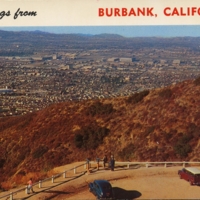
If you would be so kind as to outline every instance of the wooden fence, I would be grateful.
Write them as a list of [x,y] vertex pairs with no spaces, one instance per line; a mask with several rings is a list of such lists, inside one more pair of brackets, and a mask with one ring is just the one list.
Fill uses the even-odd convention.
[[[148,168],[149,167],[162,166],[166,167],[171,166],[177,166],[181,165],[182,167],[186,167],[186,165],[190,166],[193,165],[197,166],[200,165],[200,162],[189,162],[185,161],[165,162],[120,162],[116,161],[115,164],[116,168],[118,166],[126,166],[127,168],[131,168],[131,166],[139,165],[140,166]],[[77,173],[77,169],[83,166],[84,166],[82,170],[80,172],[84,174],[86,172],[94,165],[99,167],[101,162],[101,160],[98,164],[96,161],[87,161],[86,163],[76,166],[75,167],[68,170],[66,170],[61,173],[54,175],[53,176],[40,181],[33,184],[33,186],[38,185],[39,189],[40,187],[41,189],[44,182],[51,181],[53,184],[55,179],[62,176],[64,178],[66,178],[66,174],[72,171],[74,175],[75,174]],[[15,191],[13,191],[2,196],[0,196],[0,199],[7,199],[13,200],[13,195],[19,192],[24,191],[25,191],[26,195],[28,192],[28,186],[24,187]]]

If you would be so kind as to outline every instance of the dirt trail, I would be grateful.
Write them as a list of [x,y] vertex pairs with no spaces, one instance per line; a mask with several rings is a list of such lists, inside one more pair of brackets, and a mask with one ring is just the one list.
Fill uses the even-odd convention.
[[118,168],[113,172],[109,170],[100,170],[98,171],[94,170],[91,174],[86,174],[77,179],[60,186],[53,190],[49,190],[47,195],[41,195],[40,199],[57,200],[70,200],[95,199],[94,195],[88,191],[88,183],[96,179],[105,179],[110,181],[113,187],[115,195],[118,199],[192,199],[199,198],[200,190],[200,186],[192,186],[186,181],[178,178],[177,171],[183,167],[154,167],[146,168],[144,167],[128,169],[126,168]]
[[[113,187],[114,192],[117,199],[185,199],[199,199],[200,190],[200,186],[192,186],[186,181],[179,178],[177,171],[183,167],[179,166],[166,167],[162,166],[148,167],[150,168],[136,166],[129,169],[126,167],[116,167],[114,172],[107,169],[103,169],[101,166],[99,171],[94,166],[92,169],[90,174],[86,173],[86,171],[83,167],[79,170],[77,170],[77,174],[69,173],[66,178],[61,177],[55,180],[55,183],[48,182],[43,185],[42,189],[39,189],[38,186],[34,186],[36,193],[28,195],[23,191],[15,195],[13,199],[44,200],[70,200],[95,199],[95,196],[89,192],[88,187],[88,183],[96,179],[105,179],[110,181]],[[80,164],[81,163],[73,163],[73,164],[56,168],[55,170],[59,173],[72,168]]]

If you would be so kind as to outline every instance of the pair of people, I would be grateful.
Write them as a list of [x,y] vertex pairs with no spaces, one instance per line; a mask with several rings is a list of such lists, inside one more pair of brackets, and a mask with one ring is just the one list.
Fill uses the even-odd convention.
[[[115,162],[114,157],[115,156],[111,155],[110,164],[111,171],[114,171]],[[108,159],[106,155],[105,155],[103,159],[103,166],[105,169],[105,165],[108,161]]]

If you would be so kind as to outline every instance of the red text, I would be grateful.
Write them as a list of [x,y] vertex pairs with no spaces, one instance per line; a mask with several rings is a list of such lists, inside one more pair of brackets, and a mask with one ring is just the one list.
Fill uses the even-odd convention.
[[163,12],[164,12],[164,15],[167,16],[189,16],[200,15],[200,8],[198,7],[189,7],[185,8],[181,7],[180,8],[174,7],[175,8],[166,7]]
[[103,17],[103,16],[112,17],[112,16],[117,17],[135,16],[154,16],[153,9],[155,8],[151,7],[152,8],[146,7],[148,8],[142,7],[144,8],[129,8],[131,9],[125,8],[99,8],[98,12],[98,16]]

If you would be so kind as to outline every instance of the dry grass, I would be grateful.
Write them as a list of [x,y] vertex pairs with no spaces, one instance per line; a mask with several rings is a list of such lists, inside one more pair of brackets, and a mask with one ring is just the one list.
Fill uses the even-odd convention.
[[47,172],[30,172],[25,175],[18,174],[13,176],[7,181],[5,181],[1,183],[1,187],[2,189],[7,190],[14,188],[18,186],[27,185],[28,180],[31,178],[32,178],[34,184],[34,182],[39,182],[39,180],[42,180],[49,177],[53,177],[51,176],[59,173],[58,172],[54,170],[51,170]]
[[[193,149],[197,149],[199,139],[200,121],[200,106],[200,93],[199,86],[194,84],[193,81],[188,81],[163,89],[158,89],[150,92],[135,104],[127,102],[128,97],[101,100],[99,104],[92,100],[80,102],[69,102],[52,105],[44,110],[24,116],[17,117],[5,118],[0,120],[0,169],[1,187],[6,188],[13,187],[13,183],[20,184],[26,184],[27,180],[31,177],[36,181],[42,177],[47,175],[55,167],[78,161],[82,161],[87,158],[96,159],[97,156],[102,158],[105,153],[114,154],[116,159],[126,160],[126,154],[130,154],[130,148],[126,148],[131,144],[135,145],[133,151],[131,158],[138,161],[149,160],[175,160],[179,159],[179,155],[174,151],[174,147],[179,139],[181,134],[191,134],[192,138],[189,142]],[[101,145],[91,150],[81,150],[75,146],[74,139],[76,130],[80,132],[85,127],[104,127],[109,129],[109,133],[103,140]],[[183,159],[190,160],[195,156],[194,151],[186,155]],[[17,171],[23,171],[25,176],[15,175]],[[167,147],[165,152],[160,150],[163,145]],[[88,114],[88,108],[92,109],[92,115]],[[103,113],[100,111],[100,107],[105,109]],[[31,174],[32,170],[36,173]]]

